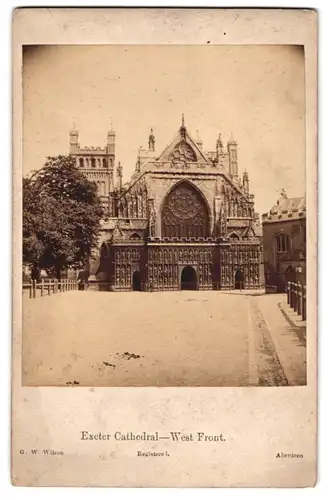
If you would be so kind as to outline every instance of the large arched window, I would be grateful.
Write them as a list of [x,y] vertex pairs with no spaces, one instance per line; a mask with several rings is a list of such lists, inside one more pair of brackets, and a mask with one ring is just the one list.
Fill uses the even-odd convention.
[[276,236],[276,248],[277,252],[288,252],[290,249],[290,241],[289,237],[285,234],[279,234],[277,235]]
[[207,205],[201,194],[189,182],[182,182],[172,189],[165,199],[162,211],[162,237],[178,238],[185,237],[209,237],[209,215]]

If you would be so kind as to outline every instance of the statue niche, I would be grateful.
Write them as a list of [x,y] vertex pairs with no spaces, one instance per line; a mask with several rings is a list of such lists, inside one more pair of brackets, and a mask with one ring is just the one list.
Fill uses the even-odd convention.
[[209,215],[206,202],[200,193],[188,182],[181,182],[173,188],[165,198],[162,213],[162,237],[176,238],[205,237],[209,237]]

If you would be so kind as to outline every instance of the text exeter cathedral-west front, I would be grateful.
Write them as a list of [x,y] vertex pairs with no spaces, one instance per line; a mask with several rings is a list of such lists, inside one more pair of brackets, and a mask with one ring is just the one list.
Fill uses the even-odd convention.
[[115,159],[115,131],[108,131],[106,147],[80,147],[78,131],[74,128],[70,133],[70,154],[76,158],[77,165],[89,180],[96,182],[105,211],[99,238],[99,248],[89,263],[89,284],[101,290],[126,291],[130,290],[157,291],[188,289],[209,290],[224,290],[238,288],[255,289],[260,287],[260,259],[261,253],[259,217],[254,211],[254,196],[250,193],[248,173],[244,171],[241,178],[238,173],[238,155],[237,143],[232,137],[225,145],[219,133],[214,151],[204,151],[201,139],[194,140],[189,133],[182,117],[182,122],[173,141],[159,155],[156,151],[154,134],[151,129],[147,149],[139,148],[135,170],[129,182],[123,184],[122,165]]

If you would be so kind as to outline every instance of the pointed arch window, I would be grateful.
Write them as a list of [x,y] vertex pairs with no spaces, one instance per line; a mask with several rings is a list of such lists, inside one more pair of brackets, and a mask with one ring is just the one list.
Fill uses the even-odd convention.
[[174,238],[209,237],[209,214],[206,202],[200,192],[188,182],[182,182],[174,187],[165,198],[162,213],[162,236],[166,237]]

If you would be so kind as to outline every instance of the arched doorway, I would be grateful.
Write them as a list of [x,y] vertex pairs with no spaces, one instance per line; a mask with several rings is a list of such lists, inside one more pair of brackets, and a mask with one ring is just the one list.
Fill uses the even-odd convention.
[[240,289],[238,290],[244,289],[244,275],[241,269],[239,268],[237,268],[235,275],[235,289]]
[[190,266],[186,266],[182,271],[181,276],[181,290],[197,290],[198,288],[197,276],[196,272],[194,268]]
[[133,291],[141,291],[141,278],[140,271],[134,271],[132,278],[132,287]]

